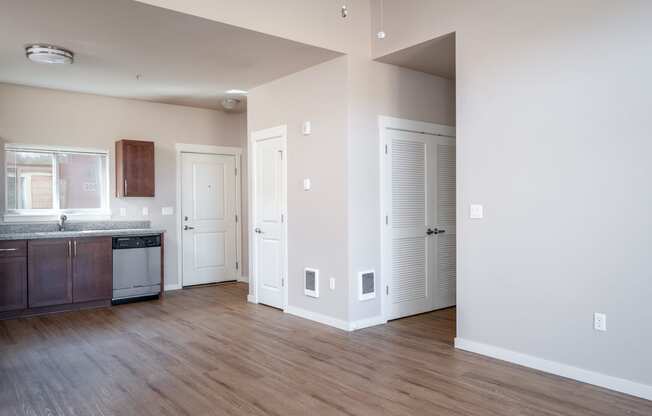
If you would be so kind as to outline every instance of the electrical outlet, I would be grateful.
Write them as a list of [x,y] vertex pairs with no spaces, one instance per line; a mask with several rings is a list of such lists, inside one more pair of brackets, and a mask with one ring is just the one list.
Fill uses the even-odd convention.
[[121,209],[120,207],[120,216],[125,217],[127,215],[127,211],[126,208],[122,207]]
[[600,313],[594,313],[594,329],[598,331],[607,331],[607,324],[606,320],[607,320],[606,314]]
[[148,207],[143,207],[142,210],[142,215],[145,216],[149,216],[149,211]]
[[334,290],[335,288],[335,278],[331,277],[329,280],[329,284],[330,290]]

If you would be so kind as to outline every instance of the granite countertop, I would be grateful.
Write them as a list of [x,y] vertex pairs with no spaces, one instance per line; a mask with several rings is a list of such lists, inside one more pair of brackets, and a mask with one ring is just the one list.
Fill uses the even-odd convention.
[[0,240],[23,240],[57,238],[70,238],[104,236],[137,236],[162,234],[166,230],[159,228],[150,228],[150,221],[101,221],[97,222],[72,222],[66,223],[66,231],[58,231],[58,225],[55,223],[38,223],[30,224],[10,223],[0,224]]
[[163,234],[166,231],[164,229],[150,228],[144,228],[140,229],[116,229],[94,230],[70,231],[35,232],[33,232],[0,234],[0,240],[25,240],[36,239],[59,238],[93,237],[96,236],[135,236]]

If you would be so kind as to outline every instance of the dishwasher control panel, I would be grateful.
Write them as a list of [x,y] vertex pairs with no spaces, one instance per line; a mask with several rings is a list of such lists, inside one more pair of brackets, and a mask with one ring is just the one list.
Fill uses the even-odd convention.
[[146,248],[153,247],[161,247],[161,235],[153,235],[151,236],[125,237],[113,237],[113,250],[120,249]]

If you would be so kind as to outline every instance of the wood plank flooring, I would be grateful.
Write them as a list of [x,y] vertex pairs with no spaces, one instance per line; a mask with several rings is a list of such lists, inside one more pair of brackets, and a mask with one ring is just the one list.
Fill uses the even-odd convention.
[[123,305],[107,309],[63,313],[49,316],[0,322],[0,415],[358,415],[581,416],[652,415],[652,402],[639,399],[453,349],[455,311],[451,309],[408,318],[352,333],[347,333],[282,313],[275,309],[246,303],[246,284],[228,284],[173,292],[160,301]]

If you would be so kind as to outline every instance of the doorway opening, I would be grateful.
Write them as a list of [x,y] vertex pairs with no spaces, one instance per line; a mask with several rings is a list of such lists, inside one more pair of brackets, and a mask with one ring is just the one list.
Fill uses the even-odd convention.
[[281,126],[252,132],[250,144],[250,176],[252,185],[250,191],[252,230],[250,235],[251,249],[249,301],[285,310],[287,306],[288,291],[287,278],[288,263],[287,234],[287,126]]
[[242,148],[199,145],[177,144],[177,226],[181,236],[178,249],[179,264],[178,269],[182,288],[191,287],[241,280],[241,186],[240,181]]
[[[456,331],[459,246],[459,190],[457,184],[457,162],[455,118],[456,94],[455,34],[449,34],[382,57],[378,61],[410,69],[443,78],[449,82],[449,103],[453,116],[444,124],[433,123],[427,116],[419,121],[393,117],[379,117],[381,165],[381,223],[382,311],[384,319],[389,320],[430,313],[436,321],[447,321],[441,328],[451,338],[446,341],[453,343]],[[404,116],[410,112],[400,109],[398,113]]]

